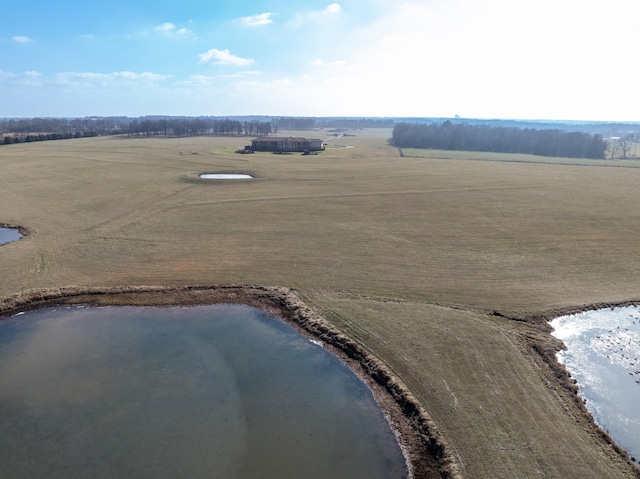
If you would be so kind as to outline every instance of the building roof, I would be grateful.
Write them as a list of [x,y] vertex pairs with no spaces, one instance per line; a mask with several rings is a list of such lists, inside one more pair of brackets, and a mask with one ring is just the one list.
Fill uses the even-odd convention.
[[281,141],[306,142],[311,141],[307,139],[302,137],[286,137],[266,136],[262,136],[260,137],[255,138],[251,141],[268,141],[272,142]]

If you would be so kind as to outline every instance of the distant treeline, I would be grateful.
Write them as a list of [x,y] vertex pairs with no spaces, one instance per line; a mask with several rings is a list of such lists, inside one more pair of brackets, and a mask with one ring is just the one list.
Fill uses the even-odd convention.
[[390,119],[362,118],[309,118],[287,117],[280,117],[271,120],[276,130],[280,129],[285,130],[311,130],[315,128],[339,128],[352,129],[375,128],[391,128],[395,125],[394,120]]
[[178,118],[172,117],[131,119],[127,117],[100,117],[98,118],[68,119],[47,118],[15,119],[0,121],[0,144],[8,144],[28,142],[65,139],[124,134],[137,137],[160,136],[175,137],[213,135],[236,136],[267,136],[274,132],[271,121],[249,120],[242,121],[223,118]]
[[46,118],[12,119],[0,121],[0,145],[29,142],[79,138],[118,134],[122,133],[122,117],[111,117],[101,118],[77,118],[73,119],[63,118]]
[[99,135],[94,131],[84,131],[86,132],[64,133],[34,133],[6,135],[0,136],[1,139],[0,144],[8,144],[32,142],[40,141],[57,140],[88,137],[94,137]]
[[600,134],[591,134],[580,132],[569,132],[555,129],[509,128],[481,125],[472,125],[461,123],[454,124],[448,121],[436,124],[399,123],[394,126],[392,137],[393,144],[398,147],[491,152],[532,154],[540,156],[601,159],[605,158],[607,143]]
[[315,126],[316,118],[296,117],[279,117],[271,120],[274,128],[276,131],[280,129],[285,130],[312,130]]
[[208,118],[180,119],[169,118],[132,120],[128,125],[128,132],[154,136],[158,135],[171,136],[192,136],[213,134],[218,135],[246,135],[265,136],[276,133],[280,130],[309,131],[318,128],[348,128],[352,129],[365,128],[393,128],[394,121],[390,120],[362,119],[319,119],[311,117],[274,117],[265,121],[254,119],[248,120]]
[[148,116],[139,118],[121,117],[51,118],[29,118],[0,120],[0,144],[5,144],[123,134],[135,137],[179,137],[212,135],[219,136],[265,136],[277,134],[279,130],[303,131],[318,128],[391,128],[395,122],[391,119],[361,118],[270,117],[266,116],[242,117],[192,117]]
[[194,119],[172,119],[154,119],[132,120],[125,131],[131,136],[161,136],[172,137],[199,136],[211,135],[224,136],[267,136],[273,132],[272,122],[265,122],[256,120],[244,121],[225,119],[198,118]]

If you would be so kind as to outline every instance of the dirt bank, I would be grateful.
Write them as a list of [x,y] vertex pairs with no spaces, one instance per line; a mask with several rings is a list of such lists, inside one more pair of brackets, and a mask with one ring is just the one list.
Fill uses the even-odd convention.
[[17,229],[23,237],[24,236],[31,234],[31,230],[27,227],[21,225],[10,223],[1,223],[0,221],[0,228]]
[[324,346],[344,360],[354,372],[369,384],[378,402],[386,412],[406,454],[412,478],[460,478],[458,470],[446,442],[438,433],[431,419],[415,398],[389,368],[341,333],[303,303],[294,291],[286,288],[237,285],[239,286],[139,287],[107,288],[67,288],[27,291],[0,300],[0,318],[10,316],[19,312],[57,305],[85,304],[90,305],[172,306],[222,303],[233,304],[246,304],[257,307],[280,317],[293,325],[304,335],[322,342]]

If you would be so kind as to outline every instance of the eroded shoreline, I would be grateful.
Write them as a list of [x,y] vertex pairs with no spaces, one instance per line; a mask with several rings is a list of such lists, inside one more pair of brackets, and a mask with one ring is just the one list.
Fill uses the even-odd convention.
[[431,419],[415,398],[394,374],[382,363],[327,322],[304,303],[295,292],[287,288],[238,285],[228,286],[204,286],[164,287],[148,286],[113,288],[82,288],[74,287],[23,292],[0,300],[0,318],[10,316],[19,312],[60,305],[123,306],[185,306],[220,303],[233,304],[245,304],[259,308],[275,315],[295,326],[303,335],[322,342],[324,346],[343,360],[361,378],[369,385],[376,399],[388,417],[407,459],[410,477],[421,478],[460,478],[457,465],[450,453],[451,449],[437,431]]

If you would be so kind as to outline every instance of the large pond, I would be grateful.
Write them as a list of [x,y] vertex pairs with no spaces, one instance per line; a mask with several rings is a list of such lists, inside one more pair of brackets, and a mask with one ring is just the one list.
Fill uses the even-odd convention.
[[43,309],[0,320],[0,477],[83,477],[296,478],[396,478],[408,476],[403,454],[390,427],[368,388],[338,358],[304,337],[284,321],[251,307],[238,305],[215,305],[195,307],[150,308],[123,307]]
[[636,306],[592,311],[556,318],[551,323],[555,330],[553,335],[564,342],[568,349],[558,353],[558,360],[564,364],[578,383],[580,393],[597,423],[636,459],[640,458],[640,310]]
[[23,236],[18,229],[14,228],[10,228],[0,227],[0,244],[6,243],[17,240]]

